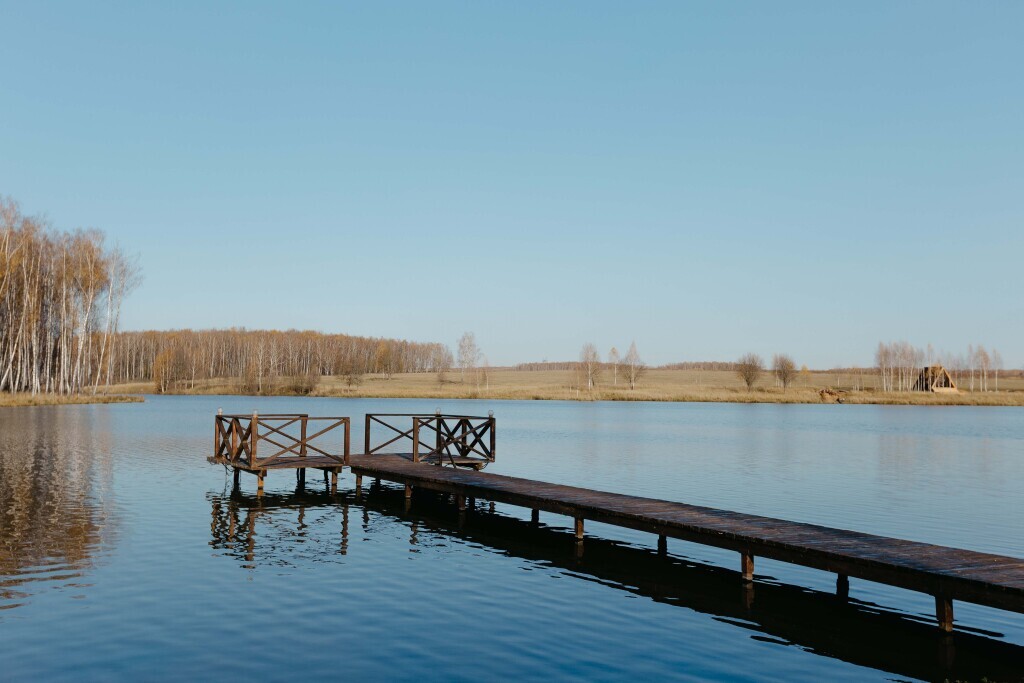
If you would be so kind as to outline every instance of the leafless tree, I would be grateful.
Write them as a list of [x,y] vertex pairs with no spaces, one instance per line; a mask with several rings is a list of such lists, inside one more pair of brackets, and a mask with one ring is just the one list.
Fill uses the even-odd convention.
[[991,358],[984,346],[978,345],[975,351],[976,363],[979,370],[979,387],[981,391],[988,391],[988,374],[991,367]]
[[613,346],[608,353],[608,363],[611,367],[613,372],[613,386],[617,386],[617,373],[619,364],[621,361],[619,353],[616,347]]
[[588,390],[593,390],[595,387],[600,375],[601,369],[600,355],[595,345],[591,343],[587,343],[582,348],[580,354],[580,366],[582,373],[587,385]]
[[635,341],[633,341],[623,361],[623,367],[625,376],[631,390],[635,389],[636,385],[646,370],[646,366],[641,359],[636,347]]
[[754,353],[748,353],[741,357],[736,364],[736,373],[745,384],[749,393],[763,372],[764,364],[762,358],[758,355]]
[[791,357],[785,354],[775,354],[773,358],[773,372],[778,382],[785,391],[797,375],[797,371],[795,363]]
[[359,386],[363,380],[363,374],[354,359],[342,361],[341,372],[347,387],[352,388]]
[[968,345],[966,359],[970,375],[970,391],[974,392],[975,373],[977,358],[973,345]]
[[1003,360],[999,351],[993,348],[991,355],[991,367],[994,372],[995,384],[995,391],[999,392],[999,373],[1003,368]]
[[890,392],[895,391],[910,391],[915,383],[921,366],[929,355],[926,351],[916,347],[906,341],[898,341],[887,343],[879,343],[876,351],[875,358],[879,373],[882,391]]
[[475,335],[471,332],[465,332],[459,340],[458,347],[458,364],[461,370],[462,376],[462,380],[464,383],[466,371],[475,368],[479,362],[480,351],[475,339]]
[[445,346],[440,345],[435,351],[433,362],[435,371],[437,375],[437,381],[439,386],[443,385],[446,381],[447,373],[450,371],[453,364],[453,358],[449,349]]
[[491,374],[491,367],[488,359],[485,354],[481,356],[479,372],[477,374],[477,387],[479,387],[482,382],[485,391],[489,391],[489,382]]

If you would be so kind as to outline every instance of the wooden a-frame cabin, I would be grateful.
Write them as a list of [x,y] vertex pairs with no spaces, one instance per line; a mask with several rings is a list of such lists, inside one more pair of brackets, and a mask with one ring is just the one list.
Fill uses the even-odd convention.
[[927,391],[935,393],[959,393],[957,388],[952,378],[947,370],[941,365],[934,365],[922,368],[915,383],[912,388],[912,391]]

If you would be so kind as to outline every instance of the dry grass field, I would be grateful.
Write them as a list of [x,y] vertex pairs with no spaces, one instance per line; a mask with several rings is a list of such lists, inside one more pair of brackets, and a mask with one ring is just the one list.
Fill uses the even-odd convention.
[[[840,373],[816,372],[802,373],[787,390],[775,386],[774,378],[767,372],[750,392],[734,372],[656,369],[647,371],[633,391],[620,378],[616,386],[610,372],[602,374],[597,388],[592,391],[580,387],[576,374],[570,371],[492,369],[485,378],[468,372],[464,380],[457,371],[450,373],[442,384],[434,374],[397,374],[389,378],[379,375],[365,375],[357,386],[348,386],[342,377],[322,377],[310,395],[319,396],[392,398],[482,398],[532,400],[732,402],[787,403],[820,403],[819,391],[827,387],[840,390],[845,403],[948,405],[1024,405],[1024,379],[1017,377],[999,379],[999,391],[971,392],[966,390],[950,395],[919,392],[885,393],[875,390],[876,377],[870,373]],[[194,391],[184,387],[176,393],[217,394],[239,394],[237,383],[231,380],[198,381]],[[150,383],[112,386],[109,390],[121,393],[153,393]],[[293,396],[287,381],[264,393]]]

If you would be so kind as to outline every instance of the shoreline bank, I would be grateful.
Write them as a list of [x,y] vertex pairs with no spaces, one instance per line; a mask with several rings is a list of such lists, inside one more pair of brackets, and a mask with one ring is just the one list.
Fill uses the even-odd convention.
[[7,394],[0,394],[0,408],[71,405],[130,403],[141,403],[145,401],[140,392],[135,394],[109,393],[101,393],[94,395]]
[[[438,389],[382,386],[378,385],[350,388],[322,387],[308,393],[284,391],[245,392],[224,384],[165,392],[161,395],[215,395],[238,396],[391,399],[552,401],[599,402],[729,403],[746,404],[750,403],[824,405],[831,403],[821,400],[818,390],[810,388],[791,389],[784,392],[780,389],[757,389],[753,391],[713,388],[688,392],[671,392],[642,390],[562,390],[493,388],[489,390],[458,386]],[[881,393],[870,391],[844,390],[841,396],[843,405],[907,405],[1024,407],[1024,391],[949,394],[913,393]],[[111,388],[126,393],[155,394],[152,386],[138,385],[123,385]]]

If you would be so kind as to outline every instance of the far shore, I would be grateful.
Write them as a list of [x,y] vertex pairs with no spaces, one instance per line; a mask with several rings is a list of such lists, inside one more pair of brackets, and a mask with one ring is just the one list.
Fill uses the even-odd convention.
[[120,393],[106,393],[114,389],[101,386],[100,391],[105,393],[66,395],[56,394],[40,394],[20,393],[16,394],[0,393],[0,408],[9,407],[43,406],[95,404],[133,403],[144,402],[144,397],[138,394],[146,392],[136,392],[132,394]]
[[[965,389],[953,394],[936,394],[928,392],[882,392],[874,388],[874,374],[805,372],[787,389],[775,385],[774,378],[766,373],[750,392],[733,372],[655,369],[647,371],[632,390],[621,377],[603,376],[595,389],[578,386],[571,371],[491,369],[486,373],[453,371],[440,381],[436,374],[418,373],[361,376],[356,382],[342,377],[322,377],[311,387],[285,378],[265,381],[261,392],[257,386],[243,392],[239,381],[231,379],[198,380],[194,383],[182,381],[165,393],[181,395],[242,395],[374,398],[611,401],[766,403],[819,404],[823,402],[819,392],[826,388],[834,390],[844,404],[914,405],[1024,406],[1024,379],[1017,377],[1001,379],[999,391],[972,391]],[[100,388],[118,394],[156,393],[153,383],[133,383]]]

